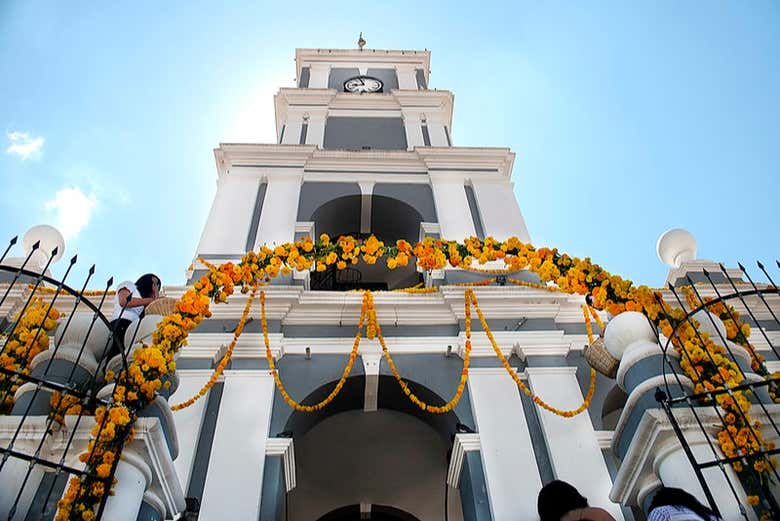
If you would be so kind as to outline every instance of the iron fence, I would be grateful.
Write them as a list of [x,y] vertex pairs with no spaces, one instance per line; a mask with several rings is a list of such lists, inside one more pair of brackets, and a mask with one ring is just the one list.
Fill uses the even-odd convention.
[[[763,353],[773,361],[780,360],[777,343],[770,332],[779,330],[780,291],[766,267],[758,261],[760,280],[739,263],[739,275],[721,265],[717,271],[702,270],[701,276],[686,276],[684,281],[669,285],[660,303],[682,308],[686,312],[684,318],[676,323],[669,338],[665,338],[660,330],[654,328],[663,353],[664,388],[656,390],[656,399],[664,410],[712,509],[718,513],[718,501],[731,500],[738,504],[743,519],[757,518],[760,512],[770,513],[772,519],[780,519],[780,506],[773,485],[780,484],[780,477],[772,459],[780,450],[763,441],[780,439],[778,424],[780,408],[775,402],[780,379],[773,377],[763,364],[754,362]],[[698,343],[703,344],[705,331],[716,344],[725,348],[725,355],[733,362],[742,383],[735,385],[724,384],[701,388],[705,381],[698,371],[683,371],[679,362],[685,360],[694,366],[698,363],[685,348],[676,350],[673,344],[682,342],[681,329],[685,326],[692,326]],[[719,397],[734,397],[741,392],[750,398],[750,411],[733,408],[741,417],[736,419],[747,428],[747,441],[757,441],[758,450],[739,451],[729,458],[721,448],[715,433],[723,433],[736,448],[739,434],[728,428],[735,421],[718,403]],[[752,344],[740,345],[730,340],[721,320],[730,320],[738,324],[740,318],[751,326],[751,337],[763,344],[758,353]],[[712,488],[713,473],[704,476],[707,469],[714,469],[726,482],[731,498],[715,497]],[[692,451],[693,439],[705,440],[707,457],[703,458]],[[758,496],[758,504],[752,507],[746,503],[745,491]],[[745,355],[736,350],[747,350],[753,362],[745,365]],[[714,365],[713,354],[704,349],[705,355]],[[719,305],[720,315],[716,316],[709,312]],[[688,378],[695,386],[686,385]]]

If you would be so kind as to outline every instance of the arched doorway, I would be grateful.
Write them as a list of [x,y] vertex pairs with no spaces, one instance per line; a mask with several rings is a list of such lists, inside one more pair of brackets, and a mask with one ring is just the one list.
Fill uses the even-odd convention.
[[[460,420],[456,414],[432,415],[416,411],[390,375],[379,376],[378,411],[368,412],[363,410],[366,379],[362,374],[348,379],[342,391],[329,407],[312,414],[299,413],[280,408],[272,429],[283,430],[294,439],[296,476],[296,487],[280,500],[285,504],[285,520],[290,521],[360,519],[360,510],[354,510],[355,505],[371,505],[372,520],[411,520],[444,519],[445,498],[448,505],[448,518],[454,521],[463,521],[462,496],[457,490],[445,488],[455,426]],[[326,395],[336,382],[330,382],[308,391],[303,403],[314,403]],[[426,386],[410,381],[420,397],[432,403],[441,403],[441,397]],[[288,371],[291,382],[295,376]]]
[[391,507],[380,505],[371,505],[369,517],[361,517],[360,505],[355,504],[340,508],[330,512],[316,521],[356,521],[368,519],[374,521],[421,521],[407,512]]

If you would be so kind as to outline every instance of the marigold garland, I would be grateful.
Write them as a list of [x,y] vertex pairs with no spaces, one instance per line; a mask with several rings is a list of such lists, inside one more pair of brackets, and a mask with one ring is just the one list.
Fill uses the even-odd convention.
[[250,311],[257,291],[257,286],[253,286],[251,290],[238,324],[234,332],[234,335],[223,356],[208,380],[195,395],[179,403],[170,406],[172,411],[180,410],[189,407],[195,403],[206,394],[216,383],[227,365],[231,360],[234,349],[246,323]]
[[[29,303],[23,313],[16,316],[17,323],[10,335],[0,335],[0,343],[5,345],[0,354],[0,367],[6,370],[23,375],[29,374],[29,364],[38,354],[49,348],[49,335],[57,326],[60,315],[59,311],[50,303],[45,303],[41,297],[34,297]],[[15,393],[21,382],[17,377],[0,372],[0,395],[3,399],[0,403],[0,413],[8,413],[13,406]]]
[[[270,345],[265,307],[265,294],[262,290],[260,294],[261,306],[261,318],[262,328],[267,360],[276,386],[286,403],[295,410],[303,412],[312,412],[320,410],[329,404],[339,394],[351,371],[357,357],[361,338],[361,333],[367,313],[370,292],[365,292],[364,295],[358,327],[352,349],[350,353],[348,362],[339,380],[327,397],[321,401],[313,405],[303,405],[293,399],[286,390],[279,376],[278,371],[275,366],[274,358],[271,350]],[[368,336],[371,337],[369,332]]]
[[[461,243],[428,237],[413,246],[403,239],[388,247],[372,235],[363,241],[344,235],[335,240],[324,234],[316,241],[309,237],[273,247],[261,246],[258,251],[245,254],[237,265],[229,262],[216,267],[201,260],[210,270],[177,302],[177,312],[157,327],[152,346],[137,350],[130,368],[127,392],[137,396],[139,408],[151,401],[162,383],[160,379],[174,370],[173,355],[185,342],[188,332],[209,314],[209,302],[225,302],[237,284],[246,293],[253,284],[293,271],[324,270],[334,264],[338,270],[362,261],[372,265],[384,256],[389,269],[407,265],[412,257],[417,257],[417,266],[425,270],[443,269],[446,265],[468,269],[475,261],[481,264],[503,258],[507,271],[529,270],[538,276],[543,284],[552,282],[558,288],[549,290],[590,296],[594,308],[616,315],[624,311],[641,311],[671,339],[675,349],[681,353],[683,369],[701,391],[731,388],[743,381],[738,369],[724,354],[726,350],[685,323],[685,313],[664,303],[659,293],[646,286],[636,286],[630,281],[609,273],[588,258],[571,257],[549,248],[536,248],[513,237],[503,242],[488,237],[483,240],[472,237]],[[738,454],[753,462],[751,475],[738,471],[752,503],[768,479],[773,463],[759,458],[757,450],[770,445],[751,433],[750,402],[742,392],[733,391],[714,398],[732,422],[717,436],[724,454]],[[314,406],[303,406],[291,399],[282,386],[272,358],[265,327],[264,342],[276,384],[286,401],[297,410],[310,411],[326,406],[341,389],[356,356],[363,322],[367,317],[365,293],[361,321],[349,361],[342,378],[326,400]],[[576,410],[562,411],[550,406],[532,394],[511,368],[496,343],[472,292],[470,298],[497,355],[518,386],[543,408],[564,416],[571,416],[584,410],[593,394],[594,373],[585,403]],[[81,492],[74,497],[69,488],[63,500],[71,511],[84,514],[99,501],[99,496],[86,500]],[[745,345],[747,336],[743,323],[732,317],[738,333],[733,341]],[[116,446],[116,437],[109,436],[105,442],[102,435],[95,443],[105,449]],[[369,339],[377,333],[377,323],[369,321],[366,330]],[[756,357],[756,363],[763,368],[759,373],[768,375],[762,362]],[[96,462],[88,460],[88,467],[94,468]],[[75,502],[78,508],[70,509]]]

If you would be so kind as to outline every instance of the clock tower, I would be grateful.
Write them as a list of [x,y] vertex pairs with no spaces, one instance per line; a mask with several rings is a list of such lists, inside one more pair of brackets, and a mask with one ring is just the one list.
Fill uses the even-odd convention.
[[[430,51],[362,49],[351,50],[325,49],[297,49],[296,54],[297,88],[282,88],[274,98],[277,144],[222,144],[214,151],[218,175],[217,192],[196,255],[212,261],[236,259],[244,252],[259,245],[287,242],[303,234],[374,234],[387,243],[403,238],[411,242],[428,235],[460,240],[470,236],[503,238],[515,235],[526,242],[530,239],[513,191],[512,170],[515,155],[507,148],[455,147],[452,121],[454,96],[450,91],[430,88]],[[408,277],[387,282],[389,288],[412,279]],[[364,273],[363,280],[377,280],[371,273]]]

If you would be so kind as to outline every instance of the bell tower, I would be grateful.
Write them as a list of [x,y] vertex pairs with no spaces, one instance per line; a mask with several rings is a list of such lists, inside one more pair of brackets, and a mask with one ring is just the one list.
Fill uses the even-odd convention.
[[389,244],[403,238],[413,243],[426,235],[461,240],[469,236],[505,238],[514,235],[525,241],[530,239],[512,187],[511,175],[515,155],[508,148],[454,147],[452,127],[453,93],[430,88],[430,51],[383,50],[361,47],[354,49],[296,49],[296,88],[283,88],[274,96],[277,144],[222,144],[214,151],[218,175],[217,192],[196,253],[211,262],[233,260],[261,244],[282,243],[303,235],[373,234]]

